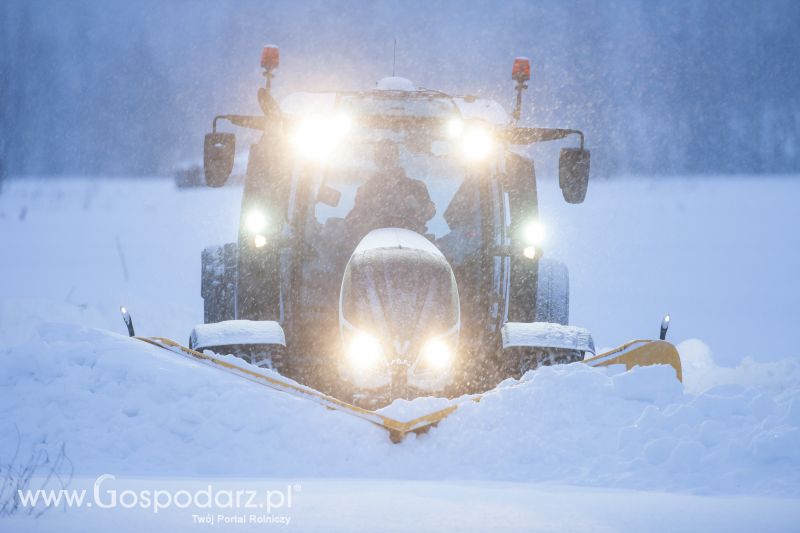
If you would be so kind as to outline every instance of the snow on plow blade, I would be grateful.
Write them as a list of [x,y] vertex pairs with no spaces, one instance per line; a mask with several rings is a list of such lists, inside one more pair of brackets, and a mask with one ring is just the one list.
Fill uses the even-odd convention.
[[[200,352],[181,345],[169,339],[158,337],[142,337],[138,336],[134,338],[171,352],[198,360],[206,364],[224,369],[241,377],[279,391],[315,402],[329,409],[341,411],[381,427],[389,432],[390,439],[394,442],[399,442],[409,433],[423,433],[458,409],[459,405],[470,401],[478,402],[488,393],[468,395],[453,400],[449,406],[405,422],[394,419],[376,412],[358,407],[287,379],[272,371],[241,364],[234,356],[221,357]],[[662,364],[670,365],[675,369],[677,378],[682,381],[682,374],[680,358],[676,348],[670,343],[665,341],[638,340],[627,343],[615,349],[585,360],[584,363],[593,366],[625,365],[627,370],[637,366],[646,366]]]

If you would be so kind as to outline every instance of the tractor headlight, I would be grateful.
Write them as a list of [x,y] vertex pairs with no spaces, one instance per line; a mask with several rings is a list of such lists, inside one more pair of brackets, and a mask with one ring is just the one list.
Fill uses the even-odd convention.
[[256,210],[252,210],[245,216],[245,227],[247,231],[253,234],[263,234],[267,226],[267,219],[263,212]]
[[473,161],[477,161],[485,159],[491,152],[494,146],[494,141],[490,133],[486,128],[475,125],[473,125],[465,129],[461,139],[461,148],[463,156],[468,160]]
[[447,135],[451,138],[457,139],[461,136],[464,130],[464,124],[462,120],[458,118],[453,118],[447,123],[446,128]]
[[541,246],[545,238],[545,233],[543,225],[537,221],[531,221],[523,229],[523,237],[526,243],[532,246]]
[[340,114],[332,117],[318,116],[308,117],[300,121],[296,126],[291,136],[290,141],[298,155],[306,159],[321,161],[326,160],[352,127],[352,121],[348,115]]
[[243,223],[245,229],[250,236],[249,238],[252,244],[257,248],[262,248],[267,244],[266,231],[269,225],[268,220],[264,213],[257,209],[253,209],[246,214]]
[[371,335],[364,333],[358,333],[351,341],[346,352],[348,360],[353,367],[359,371],[366,371],[375,366],[383,358],[383,350],[379,341]]
[[435,370],[441,370],[447,368],[453,360],[453,354],[451,349],[447,343],[441,339],[435,338],[426,342],[421,351],[421,356],[426,367]]
[[522,230],[522,239],[524,243],[523,254],[527,259],[535,259],[538,254],[545,237],[544,227],[537,221],[531,221],[524,226]]

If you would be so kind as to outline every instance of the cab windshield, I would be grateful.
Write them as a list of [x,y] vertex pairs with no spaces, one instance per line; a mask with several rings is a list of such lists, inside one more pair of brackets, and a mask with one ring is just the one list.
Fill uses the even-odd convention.
[[369,231],[385,227],[401,227],[417,232],[432,241],[455,268],[480,250],[481,222],[479,179],[464,162],[458,142],[448,137],[447,120],[404,121],[400,124],[386,123],[387,127],[376,127],[375,122],[350,124],[346,136],[335,148],[323,164],[302,166],[306,178],[313,182],[311,204],[305,226],[305,240],[313,251],[304,262],[304,274],[311,299],[323,298],[322,291],[334,299],[339,286],[322,287],[326,278],[340,279],[348,259],[358,243]]
[[477,246],[480,213],[477,178],[469,173],[457,143],[447,136],[447,120],[432,120],[419,123],[404,123],[402,127],[384,128],[352,124],[346,138],[333,151],[323,167],[318,168],[313,177],[314,207],[307,229],[322,236],[327,233],[338,235],[337,241],[346,240],[350,252],[367,232],[382,227],[401,227],[415,231],[429,238],[446,253],[457,243],[460,247]]
[[[357,202],[367,202],[379,212],[373,213],[376,219],[392,220],[395,213],[420,220],[409,220],[403,225],[399,219],[397,226],[422,226],[422,233],[437,239],[449,233],[452,229],[445,218],[445,213],[459,189],[465,182],[465,169],[449,152],[450,148],[445,141],[436,141],[442,154],[427,153],[396,133],[385,131],[371,139],[346,146],[329,165],[327,169],[317,175],[315,182],[317,194],[314,215],[316,223],[324,225],[334,218],[347,219],[357,209],[363,209]],[[381,161],[381,150],[396,151],[396,163],[383,165]],[[340,195],[337,205],[331,201],[325,202],[327,194]],[[427,213],[422,204],[429,198],[434,209]]]

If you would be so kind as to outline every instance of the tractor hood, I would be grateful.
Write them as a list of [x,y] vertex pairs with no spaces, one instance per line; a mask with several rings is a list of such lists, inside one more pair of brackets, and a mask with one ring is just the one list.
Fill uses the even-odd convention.
[[448,344],[454,348],[457,340],[460,318],[458,292],[452,269],[443,255],[430,241],[413,231],[395,228],[385,228],[370,232],[358,245],[346,267],[341,288],[339,314],[342,337],[345,344],[358,335],[367,335],[381,346],[382,360],[381,367],[397,361],[406,361],[411,368],[418,359],[423,344],[431,339],[447,337]]

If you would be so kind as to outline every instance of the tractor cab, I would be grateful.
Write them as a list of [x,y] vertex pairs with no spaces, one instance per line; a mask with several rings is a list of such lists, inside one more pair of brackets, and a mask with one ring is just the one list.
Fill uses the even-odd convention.
[[[575,130],[520,128],[496,101],[451,95],[420,88],[404,78],[383,78],[374,89],[366,92],[292,93],[278,104],[268,93],[276,58],[264,65],[268,85],[258,93],[264,117],[225,115],[216,118],[214,132],[206,138],[206,173],[209,184],[220,185],[232,165],[233,135],[216,131],[216,119],[222,118],[238,125],[263,130],[261,141],[251,147],[243,198],[238,243],[203,251],[203,298],[206,324],[230,321],[276,322],[285,334],[284,344],[242,349],[243,357],[256,364],[271,365],[280,372],[323,391],[357,401],[373,400],[380,403],[421,393],[453,394],[493,387],[501,379],[542,363],[543,351],[512,340],[535,330],[513,324],[567,324],[566,267],[542,256],[533,163],[511,150],[511,146],[578,135],[581,147],[561,150],[560,184],[567,202],[582,202],[588,177],[588,151],[583,149],[583,134]],[[546,347],[545,356],[582,357],[592,343],[559,342]],[[518,96],[526,86],[529,71],[515,62]]]

